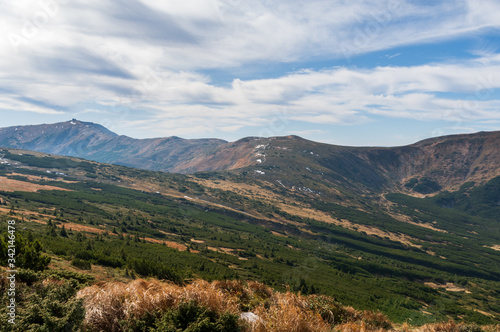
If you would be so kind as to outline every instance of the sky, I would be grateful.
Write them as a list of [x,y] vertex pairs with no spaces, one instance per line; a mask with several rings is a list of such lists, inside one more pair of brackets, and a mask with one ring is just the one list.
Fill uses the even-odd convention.
[[139,138],[177,136],[188,138],[214,137],[233,141],[246,136],[282,136],[291,134],[326,143],[355,146],[398,146],[441,135],[500,130],[500,0],[387,0],[300,0],[112,0],[0,0],[0,127],[59,122],[76,119],[100,124],[119,134]]

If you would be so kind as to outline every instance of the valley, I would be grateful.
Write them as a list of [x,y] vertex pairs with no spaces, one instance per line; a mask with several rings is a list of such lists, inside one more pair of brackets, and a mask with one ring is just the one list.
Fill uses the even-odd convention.
[[131,281],[137,278],[154,278],[184,285],[196,280],[247,280],[260,282],[278,291],[330,296],[343,305],[362,310],[380,311],[396,324],[407,322],[417,326],[452,319],[466,323],[495,324],[500,323],[500,226],[500,181],[498,164],[500,133],[494,132],[437,138],[398,148],[346,148],[311,142],[295,136],[271,138],[249,138],[231,144],[236,150],[222,149],[207,157],[211,162],[193,160],[181,162],[185,174],[148,170],[13,148],[0,148],[0,213],[4,229],[7,220],[17,220],[19,236],[40,242],[43,254],[52,259],[47,271],[59,268],[89,275],[99,281]]

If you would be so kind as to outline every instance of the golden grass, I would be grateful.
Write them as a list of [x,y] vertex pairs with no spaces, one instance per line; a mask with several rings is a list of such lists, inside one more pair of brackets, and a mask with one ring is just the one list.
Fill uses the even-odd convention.
[[36,192],[40,190],[52,190],[67,191],[71,191],[71,190],[54,186],[44,185],[12,179],[6,177],[0,176],[0,188],[2,191],[13,192],[17,191],[32,192]]
[[335,303],[332,298],[314,295],[306,296],[289,292],[281,293],[273,290],[267,286],[257,282],[227,281],[215,281],[210,283],[203,280],[196,280],[185,286],[153,280],[138,279],[129,283],[115,282],[100,282],[79,291],[76,297],[83,298],[86,311],[84,324],[95,330],[120,331],[120,320],[139,319],[149,314],[159,315],[184,303],[193,302],[222,314],[227,312],[238,315],[244,312],[251,312],[259,317],[252,322],[240,321],[247,332],[300,332],[355,331],[379,331],[378,325],[382,322],[385,326],[389,324],[384,315],[371,312],[358,312],[351,308],[345,308],[335,305],[327,308],[342,312],[342,320],[336,321],[334,313],[324,307],[321,303]]
[[422,327],[422,332],[459,332],[460,330],[459,325],[457,325],[454,321],[450,320],[448,322],[429,324],[427,324]]
[[260,332],[272,331],[281,332],[314,332],[312,331],[323,332],[332,331],[331,325],[320,316],[320,314],[309,309],[307,301],[301,296],[287,292],[283,294],[279,293],[275,293],[271,299],[272,305],[267,308],[264,304],[257,307],[254,312],[260,319],[251,326],[251,331]]
[[[203,306],[220,314],[227,313],[238,315],[250,311],[254,319],[250,321],[240,318],[242,331],[249,332],[380,332],[384,331],[417,332],[455,332],[478,331],[479,327],[456,323],[451,320],[447,322],[428,324],[421,327],[411,326],[407,323],[394,327],[382,313],[367,311],[358,311],[352,308],[339,305],[333,298],[319,295],[310,295],[306,296],[288,291],[283,293],[275,291],[262,283],[250,281],[220,281],[208,282],[200,279],[184,286],[153,280],[138,279],[128,283],[114,281],[108,282],[100,282],[79,291],[77,297],[83,299],[86,312],[84,325],[92,330],[103,331],[122,331],[120,321],[127,320],[140,319],[148,315],[159,317],[164,313],[184,303],[193,303]],[[484,326],[480,330],[487,332],[500,332],[500,326]]]
[[500,332],[500,325],[496,325],[484,326],[480,327],[475,325],[468,325],[461,323],[457,323],[452,320],[447,321],[449,322],[435,323],[431,324],[427,324],[423,326],[419,329],[419,332],[464,332],[475,331],[496,332]]

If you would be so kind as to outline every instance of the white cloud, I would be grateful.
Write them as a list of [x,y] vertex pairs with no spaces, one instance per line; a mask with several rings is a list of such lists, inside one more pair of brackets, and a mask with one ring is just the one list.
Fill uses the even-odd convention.
[[[486,0],[479,5],[475,0],[441,1],[431,5],[424,5],[414,1],[393,0],[388,2],[360,1],[353,2],[322,0],[300,1],[186,0],[181,2],[144,0],[97,1],[67,0],[20,1],[2,1],[0,28],[4,35],[0,42],[0,108],[54,114],[81,104],[93,104],[92,113],[105,112],[110,108],[127,108],[141,113],[147,120],[138,124],[136,115],[119,111],[122,126],[134,124],[146,134],[170,131],[182,135],[193,133],[212,133],[216,129],[232,133],[244,127],[266,126],[277,107],[286,107],[285,118],[298,121],[333,124],[365,122],[373,115],[429,120],[465,117],[484,120],[498,119],[497,103],[488,99],[491,89],[499,89],[500,56],[489,51],[479,59],[458,63],[447,63],[402,67],[383,67],[359,70],[340,67],[327,70],[303,70],[266,79],[234,80],[230,86],[221,87],[201,70],[241,68],[249,64],[306,61],[313,57],[343,57],[420,42],[440,40],[490,27],[498,28],[499,3]],[[468,95],[470,100],[441,96],[447,93]],[[111,119],[116,112],[100,113]],[[18,46],[13,47],[13,36],[17,36]]]
[[48,107],[41,105],[37,105],[14,98],[10,97],[11,96],[5,97],[0,97],[0,109],[8,110],[12,112],[20,111],[23,112],[32,112],[42,114],[54,115],[57,114],[64,114],[64,112]]

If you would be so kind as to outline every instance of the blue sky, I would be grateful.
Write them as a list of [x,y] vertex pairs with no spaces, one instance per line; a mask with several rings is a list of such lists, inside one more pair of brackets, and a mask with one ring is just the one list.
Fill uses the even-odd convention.
[[500,0],[409,1],[259,0],[186,0],[180,1],[134,0],[97,1],[63,0],[2,1],[0,52],[0,127],[66,121],[72,118],[99,123],[118,133],[138,138],[172,136],[188,138],[215,137],[231,141],[247,136],[277,136],[293,134],[313,140],[335,144],[365,146],[381,145],[386,146],[402,145],[433,136],[500,129]]

